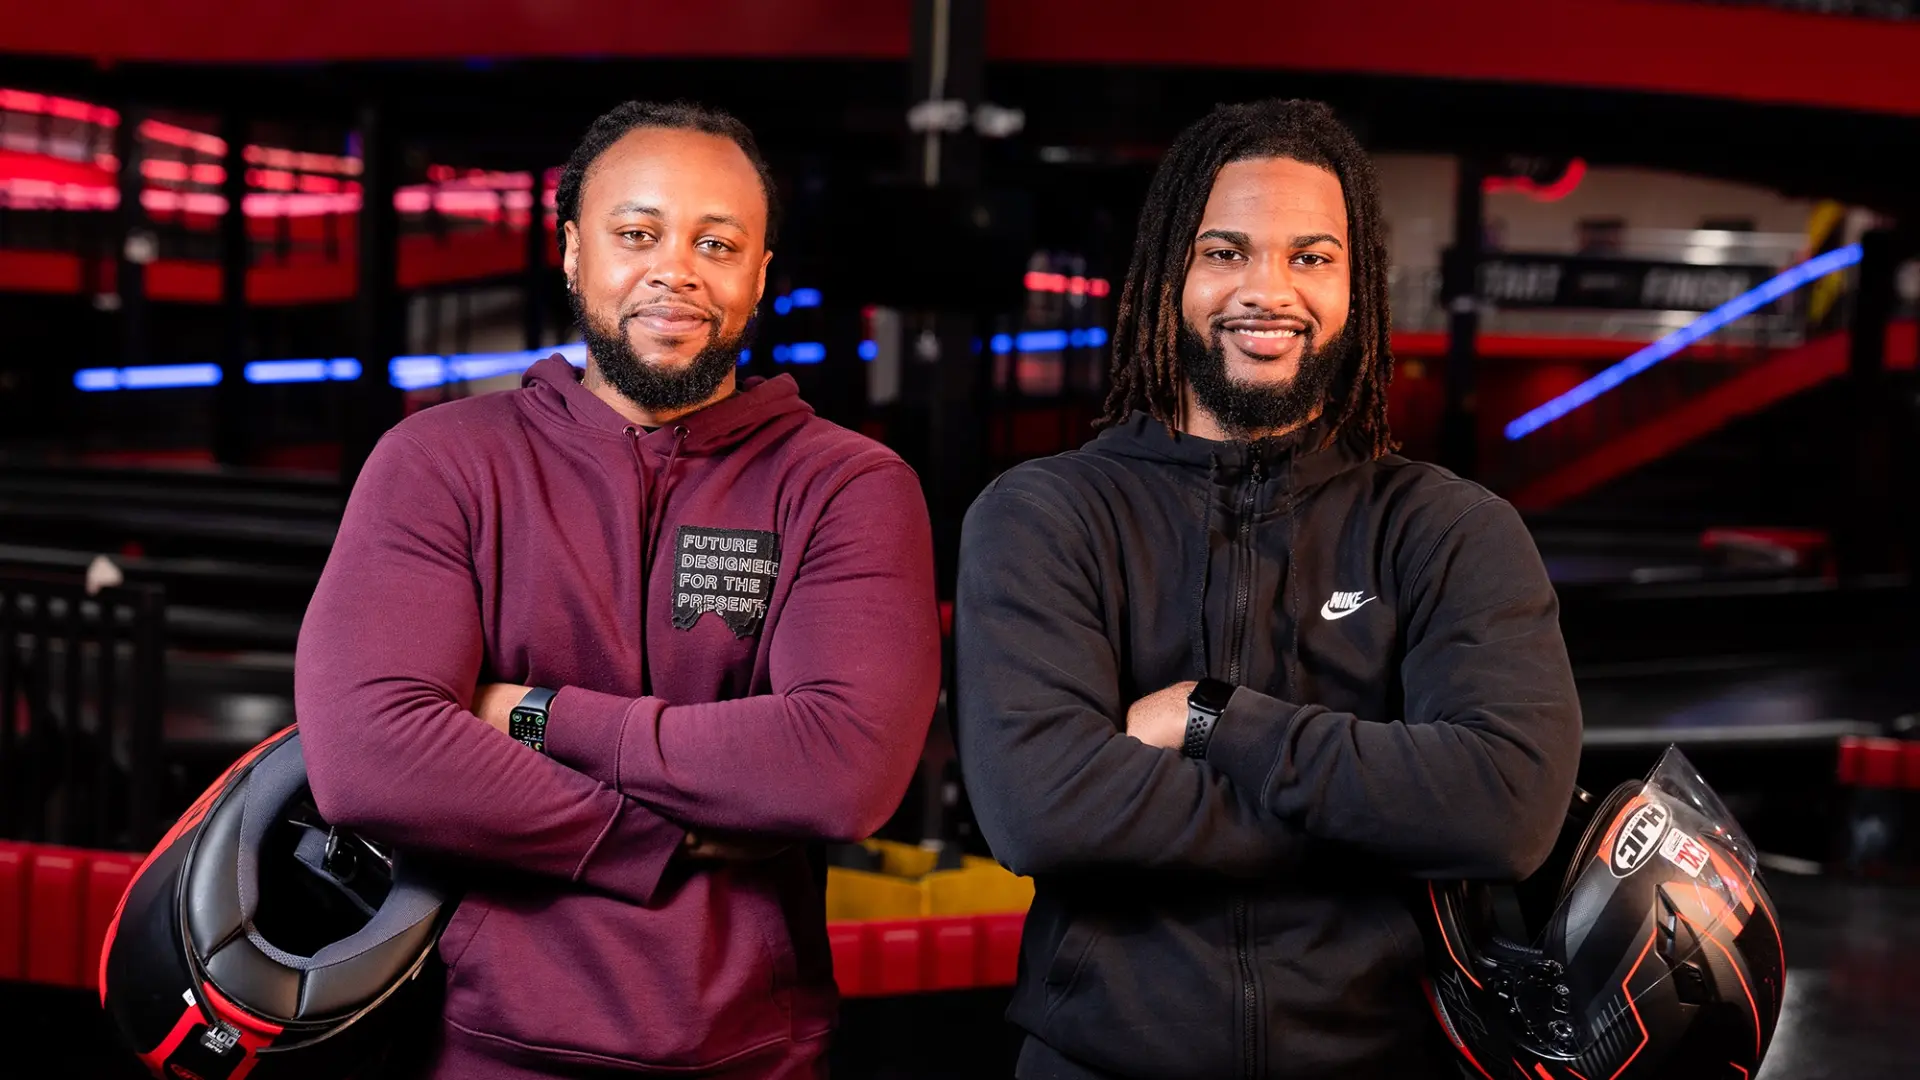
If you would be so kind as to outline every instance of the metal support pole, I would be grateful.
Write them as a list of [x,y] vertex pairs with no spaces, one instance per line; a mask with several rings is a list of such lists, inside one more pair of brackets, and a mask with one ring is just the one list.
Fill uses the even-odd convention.
[[157,238],[148,226],[142,200],[144,188],[142,144],[138,134],[145,112],[132,104],[122,108],[115,138],[115,154],[118,165],[118,234],[120,242],[116,254],[115,292],[120,318],[122,363],[131,365],[144,363],[150,355],[148,309],[144,270],[157,256]]
[[222,190],[227,206],[220,225],[223,343],[221,362],[222,378],[215,395],[213,443],[214,459],[222,465],[241,465],[248,459],[250,448],[249,416],[244,369],[250,357],[246,287],[250,256],[250,240],[244,210],[247,165],[243,157],[250,124],[244,115],[233,111],[225,116],[223,125],[226,147],[222,163],[224,172]]
[[544,198],[545,190],[544,168],[532,168],[531,202],[526,233],[526,258],[523,282],[523,302],[525,349],[532,350],[545,346],[547,326],[547,291],[550,281],[549,260],[550,246],[554,241],[545,228]]
[[1477,365],[1478,295],[1477,280],[1484,228],[1484,163],[1467,154],[1458,160],[1454,222],[1454,239],[1443,269],[1442,299],[1448,314],[1449,337],[1445,366],[1445,404],[1441,427],[1440,450],[1441,464],[1463,477],[1472,478],[1478,474]]
[[[931,313],[921,337],[907,344],[908,363],[932,364],[925,402],[929,445],[927,482],[939,581],[954,579],[960,526],[966,510],[982,482],[985,419],[977,374],[989,355],[975,349],[978,319],[972,311]],[[986,0],[914,0],[912,30],[912,100],[919,103],[955,102],[968,113],[984,99]],[[910,139],[910,158],[925,187],[975,190],[980,182],[979,138],[970,123],[953,130],[929,130]]]
[[402,416],[403,397],[389,380],[389,360],[402,350],[402,313],[397,285],[398,220],[393,201],[398,181],[397,139],[378,103],[362,107],[358,124],[362,150],[362,202],[358,222],[358,278],[356,300],[356,350],[363,372],[350,399],[343,439],[341,469],[342,483],[350,488],[378,439]]
[[1850,331],[1848,375],[1853,468],[1851,485],[1838,485],[1850,494],[1836,516],[1836,553],[1841,575],[1854,578],[1886,571],[1891,554],[1891,517],[1887,504],[1893,497],[1889,402],[1890,385],[1885,360],[1886,337],[1895,301],[1896,243],[1893,232],[1876,228],[1861,236],[1862,257],[1858,267]]

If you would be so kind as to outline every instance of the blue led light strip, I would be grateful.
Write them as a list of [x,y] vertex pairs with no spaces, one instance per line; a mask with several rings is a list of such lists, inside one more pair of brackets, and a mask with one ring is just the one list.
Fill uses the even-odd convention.
[[1856,264],[1861,258],[1861,246],[1856,243],[1821,255],[1790,268],[1749,291],[1704,314],[1690,324],[1655,341],[1570,390],[1514,419],[1505,428],[1505,437],[1510,441],[1519,439],[1585,405],[1634,376],[1690,346],[1733,321],[1751,313],[1794,290],[1827,275]]
[[1098,347],[1106,344],[1109,336],[1105,329],[1098,327],[1029,331],[1014,335],[1004,333],[993,335],[988,344],[991,351],[997,354],[1005,354],[1017,351],[1031,353],[1056,352],[1069,348]]
[[[387,366],[390,383],[401,390],[429,389],[450,382],[476,380],[520,373],[534,363],[556,353],[578,368],[586,365],[585,345],[577,342],[550,348],[509,352],[449,355],[411,355],[394,357]],[[219,364],[202,363],[82,369],[74,375],[74,386],[83,391],[216,386],[222,381]],[[253,361],[244,366],[245,381],[254,384],[282,384],[356,380],[362,376],[362,365],[352,358]],[[1081,328],[1044,330],[994,335],[988,346],[996,353],[1022,352],[1039,353],[1105,345],[1109,333],[1100,327]],[[771,355],[777,364],[817,365],[826,359],[826,346],[819,342],[797,342],[772,346]],[[878,357],[878,344],[867,339],[858,344],[857,355],[867,362]],[[739,363],[746,364],[752,353],[743,349]]]
[[253,384],[299,383],[329,381],[351,381],[359,378],[362,372],[359,361],[352,358],[340,358],[331,360],[316,359],[308,360],[279,360],[257,361],[246,364],[242,372],[246,381]]
[[549,348],[499,353],[459,354],[449,356],[427,355],[395,357],[389,364],[389,379],[394,386],[403,390],[425,389],[451,382],[483,379],[522,372],[538,361],[557,354],[576,367],[584,367],[586,362],[585,344],[578,342]]
[[221,381],[222,371],[218,364],[199,363],[193,364],[145,365],[117,368],[93,368],[76,371],[73,384],[82,391],[98,391],[215,386]]

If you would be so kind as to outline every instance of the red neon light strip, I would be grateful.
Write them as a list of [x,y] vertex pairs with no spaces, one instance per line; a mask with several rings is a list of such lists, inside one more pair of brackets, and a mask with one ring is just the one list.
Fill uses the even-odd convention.
[[115,110],[75,100],[23,91],[0,88],[0,110],[46,115],[104,126],[116,126],[119,116]]
[[1565,173],[1552,184],[1540,185],[1526,178],[1491,177],[1483,182],[1483,191],[1490,194],[1508,192],[1523,193],[1536,200],[1546,202],[1557,201],[1564,198],[1576,189],[1587,171],[1587,166],[1583,159],[1574,158]]
[[1110,291],[1110,283],[1107,279],[1082,277],[1036,271],[1030,271],[1025,276],[1025,287],[1030,291],[1070,294],[1074,295],[1107,296]]

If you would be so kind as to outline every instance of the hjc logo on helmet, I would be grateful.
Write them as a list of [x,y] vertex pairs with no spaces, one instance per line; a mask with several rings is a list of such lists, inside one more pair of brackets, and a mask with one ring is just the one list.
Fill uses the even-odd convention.
[[1650,800],[1632,814],[1623,827],[1611,853],[1610,866],[1616,877],[1625,877],[1640,868],[1655,852],[1671,818],[1671,813],[1664,805]]

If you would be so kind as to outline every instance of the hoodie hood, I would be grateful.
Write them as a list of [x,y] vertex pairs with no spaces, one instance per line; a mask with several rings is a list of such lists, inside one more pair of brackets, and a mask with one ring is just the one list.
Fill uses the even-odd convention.
[[[768,429],[797,429],[813,416],[813,409],[799,397],[797,385],[789,375],[770,378],[755,377],[742,380],[734,394],[640,437],[636,442],[645,451],[667,455],[678,441],[678,454],[697,456],[723,452]],[[634,425],[582,384],[583,372],[556,354],[529,366],[521,385],[532,392],[525,396],[534,411],[548,420],[623,438]]]
[[1237,476],[1257,463],[1270,475],[1284,470],[1292,477],[1289,486],[1296,490],[1316,486],[1371,459],[1369,454],[1350,436],[1343,436],[1322,450],[1331,422],[1324,416],[1287,435],[1253,440],[1218,441],[1170,430],[1167,425],[1144,412],[1134,411],[1126,420],[1101,432],[1088,448],[1096,452],[1164,463],[1226,477]]

